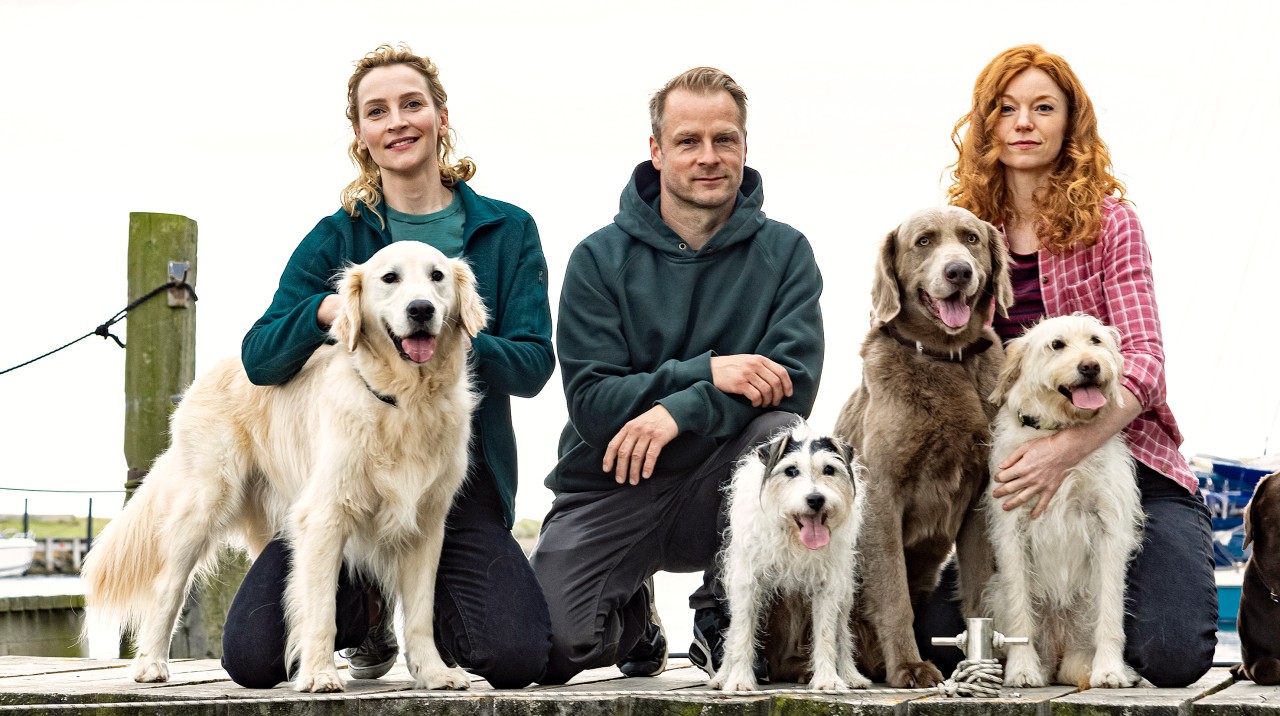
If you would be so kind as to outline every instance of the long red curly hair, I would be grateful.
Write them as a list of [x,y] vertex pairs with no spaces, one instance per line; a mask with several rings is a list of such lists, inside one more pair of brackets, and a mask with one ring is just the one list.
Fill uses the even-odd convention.
[[975,82],[971,110],[956,122],[951,139],[958,152],[958,161],[949,167],[953,181],[947,192],[950,203],[968,209],[981,218],[999,225],[1016,217],[999,158],[1000,150],[991,133],[1000,116],[1001,98],[1014,77],[1032,66],[1046,72],[1064,93],[1068,101],[1068,122],[1062,149],[1046,185],[1033,194],[1034,224],[1041,247],[1058,253],[1078,245],[1091,246],[1097,241],[1101,226],[1103,199],[1109,195],[1124,202],[1125,186],[1113,175],[1109,151],[1098,134],[1095,110],[1081,82],[1065,60],[1034,44],[1013,47],[997,55],[982,71]]

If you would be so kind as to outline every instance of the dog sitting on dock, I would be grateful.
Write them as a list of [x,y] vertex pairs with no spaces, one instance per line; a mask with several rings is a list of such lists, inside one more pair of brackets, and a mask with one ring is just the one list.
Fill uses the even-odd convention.
[[[1009,646],[1004,682],[1010,687],[1041,687],[1050,682],[1115,688],[1135,685],[1139,677],[1123,662],[1125,581],[1128,562],[1139,546],[1144,518],[1132,458],[1121,434],[1116,435],[1073,467],[1045,511],[1035,521],[1029,517],[1037,500],[1008,511],[1002,508],[1003,499],[991,495],[1001,485],[993,480],[986,493],[987,522],[998,570],[987,589],[997,628],[1006,635],[1030,637],[1030,644]],[[1076,314],[1042,320],[1008,345],[1005,365],[990,399],[1000,407],[993,425],[992,470],[1023,443],[1096,419],[1107,404],[1122,406],[1120,389],[1123,367],[1118,333],[1089,315]]]
[[709,684],[724,691],[753,691],[758,685],[752,666],[756,656],[757,630],[764,629],[766,655],[772,680],[809,682],[814,689],[867,688],[871,682],[856,669],[850,623],[856,585],[857,545],[864,499],[862,468],[850,446],[837,438],[817,436],[803,420],[745,456],[736,468],[728,495],[729,528],[721,559],[731,618],[722,665]]
[[1253,545],[1250,558],[1245,568],[1237,624],[1241,645],[1242,663],[1232,666],[1231,673],[1236,679],[1247,679],[1262,685],[1280,685],[1280,473],[1272,473],[1259,481],[1245,511],[1244,523],[1245,529],[1244,546]]

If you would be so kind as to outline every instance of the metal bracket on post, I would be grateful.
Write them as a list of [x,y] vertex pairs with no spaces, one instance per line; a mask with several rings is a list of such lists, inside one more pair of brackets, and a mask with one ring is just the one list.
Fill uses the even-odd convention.
[[168,282],[178,282],[181,285],[170,287],[167,291],[167,303],[170,308],[184,308],[188,307],[189,293],[185,286],[190,264],[185,261],[168,261]]
[[996,651],[1010,644],[1028,644],[1029,640],[1024,637],[1007,637],[994,630],[992,618],[966,618],[966,631],[954,637],[933,637],[931,643],[936,646],[953,646],[962,650],[967,657],[960,662],[951,678],[938,687],[945,695],[984,698],[995,698],[1000,695],[1003,678],[1002,668],[995,656]]
[[951,646],[961,649],[970,661],[974,661],[995,658],[995,650],[1008,645],[1029,644],[1027,637],[1007,637],[994,630],[992,618],[966,618],[967,630],[954,637],[932,637],[933,646]]

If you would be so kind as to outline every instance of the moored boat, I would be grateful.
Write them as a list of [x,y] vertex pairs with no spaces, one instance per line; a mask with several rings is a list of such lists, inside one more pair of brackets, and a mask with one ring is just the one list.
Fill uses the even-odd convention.
[[0,577],[20,576],[25,575],[32,563],[37,547],[37,543],[25,535],[14,535],[0,533]]

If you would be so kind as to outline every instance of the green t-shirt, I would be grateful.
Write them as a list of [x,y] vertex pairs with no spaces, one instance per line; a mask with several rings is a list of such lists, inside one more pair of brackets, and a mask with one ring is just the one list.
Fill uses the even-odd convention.
[[392,241],[415,240],[432,246],[451,258],[456,258],[461,255],[463,247],[463,228],[465,213],[457,192],[454,192],[452,202],[443,210],[427,214],[410,214],[397,211],[387,205],[386,209]]

